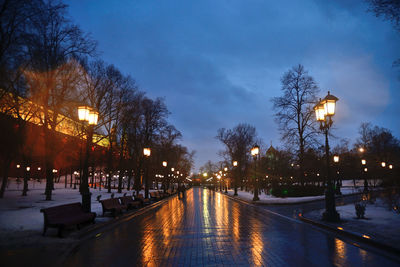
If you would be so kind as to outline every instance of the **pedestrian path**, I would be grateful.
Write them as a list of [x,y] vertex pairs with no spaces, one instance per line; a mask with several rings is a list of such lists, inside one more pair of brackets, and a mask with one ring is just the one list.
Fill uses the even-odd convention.
[[309,225],[271,214],[262,209],[234,201],[222,194],[201,188],[194,188],[187,191],[184,198],[173,197],[165,203],[126,222],[118,225],[115,229],[102,233],[95,238],[83,242],[66,261],[66,266],[211,266],[329,266],[333,265],[344,266],[396,266],[396,262],[379,255],[362,249],[347,243],[337,238],[331,233],[320,231]]

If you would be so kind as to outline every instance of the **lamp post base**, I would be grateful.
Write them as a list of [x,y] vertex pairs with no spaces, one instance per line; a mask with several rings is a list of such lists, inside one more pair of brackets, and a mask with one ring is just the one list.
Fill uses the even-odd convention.
[[325,221],[332,222],[339,222],[340,220],[340,214],[335,210],[331,211],[325,211],[323,214],[323,218],[321,218]]

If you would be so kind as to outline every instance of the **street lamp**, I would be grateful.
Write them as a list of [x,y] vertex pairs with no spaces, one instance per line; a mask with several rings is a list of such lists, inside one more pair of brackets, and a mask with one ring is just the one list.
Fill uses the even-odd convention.
[[328,138],[329,130],[333,123],[332,117],[335,115],[337,98],[328,91],[328,95],[324,99],[320,100],[318,104],[314,108],[315,113],[316,117],[316,120],[320,122],[320,130],[324,132],[325,136],[325,151],[326,155],[327,175],[327,189],[325,193],[325,202],[326,210],[323,215],[323,219],[329,221],[340,221],[340,216],[335,207],[335,198],[334,191],[331,178],[330,169],[329,143]]
[[86,148],[86,152],[83,169],[82,181],[81,185],[80,190],[82,197],[82,207],[85,212],[91,212],[91,194],[89,190],[88,180],[89,174],[90,147],[92,146],[92,142],[94,129],[94,126],[97,125],[99,113],[95,110],[87,106],[78,106],[78,116],[79,120],[83,123],[88,123],[87,131]]
[[151,155],[151,149],[147,147],[148,148],[143,148],[143,154],[145,158],[145,176],[144,174],[145,182],[145,198],[147,199],[149,194],[149,190],[148,167],[148,160]]
[[257,160],[259,153],[260,149],[258,145],[256,143],[251,150],[251,155],[253,156],[254,162],[254,194],[253,201],[257,201],[259,200],[258,191],[257,171]]
[[151,154],[151,149],[149,148],[144,148],[143,150],[143,154],[145,157],[149,157]]
[[386,166],[386,162],[381,162],[382,169],[383,168],[387,167]]
[[227,189],[228,191],[227,177],[228,167],[224,167],[224,173],[225,171],[224,176],[224,184],[225,192],[226,194],[228,193]]
[[341,182],[340,184],[339,174],[338,165],[339,161],[339,157],[338,155],[334,155],[333,159],[335,164],[336,164],[337,172],[336,170],[337,175],[336,188],[336,194],[341,194],[340,190]]
[[365,193],[368,192],[368,188],[367,173],[366,163],[367,163],[365,159],[361,159],[362,168],[364,168],[364,174],[363,172],[364,180],[364,191]]
[[166,192],[167,188],[166,189],[167,185],[167,171],[166,169],[168,165],[167,161],[163,161],[162,164],[162,165],[164,168],[163,178],[165,179],[162,179],[163,189],[164,187],[164,193]]

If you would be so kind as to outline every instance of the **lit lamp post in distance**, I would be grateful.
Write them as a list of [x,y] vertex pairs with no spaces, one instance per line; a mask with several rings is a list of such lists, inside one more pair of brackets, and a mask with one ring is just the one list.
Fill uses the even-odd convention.
[[237,196],[238,195],[237,190],[238,186],[238,182],[239,178],[236,176],[238,176],[237,169],[238,165],[238,161],[234,160],[232,163],[233,167],[233,176],[232,174],[234,181],[234,196]]
[[366,163],[367,163],[365,159],[361,159],[362,168],[363,172],[362,174],[364,177],[364,192],[368,192],[368,188],[367,173]]
[[253,182],[254,190],[254,194],[253,201],[257,201],[259,200],[258,191],[258,187],[257,170],[257,161],[260,149],[258,145],[256,143],[251,150],[251,155],[253,156],[254,162],[254,184]]
[[148,198],[149,192],[149,187],[148,182],[149,184],[148,177],[148,160],[151,155],[151,149],[149,148],[143,148],[143,154],[145,158],[145,176],[144,174],[145,182],[145,198]]
[[341,194],[340,189],[341,184],[339,176],[340,174],[339,175],[338,165],[339,161],[339,157],[338,155],[334,155],[333,159],[335,164],[337,168],[336,171],[337,177],[336,186],[335,190],[336,189],[335,193],[340,195]]
[[167,188],[166,189],[167,183],[166,185],[167,181],[166,182],[167,178],[167,173],[166,169],[168,165],[167,161],[163,161],[162,164],[162,165],[164,168],[163,177],[163,181],[162,181],[164,193],[166,192]]
[[225,174],[224,172],[224,180],[225,192],[226,194],[228,193],[227,189],[228,191],[227,177],[228,169],[226,166],[224,169]]
[[98,112],[91,108],[87,106],[79,106],[78,109],[78,116],[80,121],[88,125],[86,128],[86,151],[83,169],[82,181],[81,185],[82,205],[84,212],[91,212],[91,194],[89,190],[88,179],[89,175],[89,170],[90,148],[92,145],[94,126],[97,125],[98,119]]
[[329,130],[333,123],[332,117],[335,115],[336,107],[336,103],[338,100],[338,98],[330,94],[328,90],[328,95],[322,100],[314,107],[316,118],[316,120],[320,122],[320,129],[325,135],[325,141],[326,165],[326,170],[327,188],[325,194],[325,202],[326,210],[323,214],[323,219],[327,221],[331,221],[335,222],[340,220],[340,216],[335,207],[335,201],[334,190],[331,177],[330,168],[329,139],[328,141]]

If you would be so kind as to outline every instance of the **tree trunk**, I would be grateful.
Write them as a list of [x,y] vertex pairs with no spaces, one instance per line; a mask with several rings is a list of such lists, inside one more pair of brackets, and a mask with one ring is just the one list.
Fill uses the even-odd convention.
[[49,201],[52,199],[52,191],[54,187],[54,175],[53,171],[54,167],[54,161],[53,154],[54,154],[53,150],[54,148],[51,143],[52,138],[56,138],[53,136],[51,136],[50,130],[46,128],[47,127],[47,123],[42,127],[45,127],[44,132],[45,142],[45,158],[46,180],[46,186],[45,190],[46,200]]
[[108,193],[111,193],[111,187],[112,171],[112,147],[110,143],[110,147],[108,151],[107,164],[108,172],[107,183]]
[[6,186],[7,186],[8,181],[8,177],[11,161],[12,160],[7,159],[3,161],[4,165],[3,176],[2,183],[0,189],[0,198],[3,198]]
[[70,188],[72,188],[73,178],[73,170],[71,166],[70,171]]
[[304,141],[301,136],[300,139],[300,145],[299,162],[299,179],[301,186],[304,186]]
[[23,167],[25,167],[24,174],[24,182],[22,196],[27,196],[28,187],[29,171],[26,170],[26,166]]

